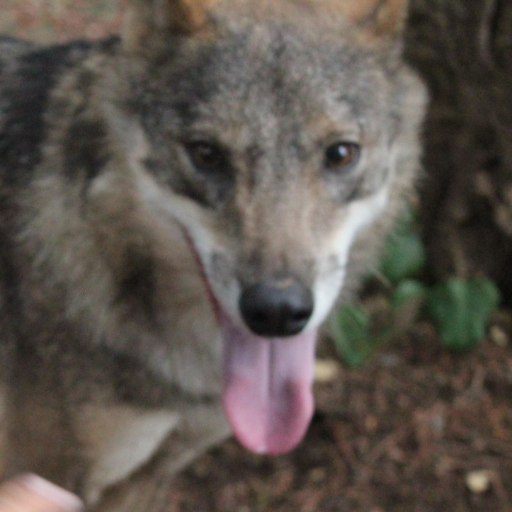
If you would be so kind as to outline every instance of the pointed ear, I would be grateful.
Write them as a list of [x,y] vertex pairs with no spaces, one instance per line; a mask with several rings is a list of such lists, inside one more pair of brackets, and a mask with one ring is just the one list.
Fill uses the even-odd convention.
[[123,39],[125,47],[128,51],[137,52],[144,50],[159,36],[166,35],[185,35],[197,33],[206,27],[208,23],[208,10],[209,0],[130,0],[125,19],[123,34]]
[[399,34],[404,27],[408,9],[409,0],[341,0],[339,3],[341,9],[349,20],[355,23],[362,30],[364,39],[368,41],[385,38],[393,38]]

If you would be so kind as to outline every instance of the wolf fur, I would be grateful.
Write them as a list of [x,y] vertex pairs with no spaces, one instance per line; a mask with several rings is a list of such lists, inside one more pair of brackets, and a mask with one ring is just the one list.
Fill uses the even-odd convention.
[[[223,362],[223,338],[231,328],[244,340],[267,341],[250,333],[239,305],[242,291],[255,283],[272,282],[277,294],[291,283],[310,294],[312,304],[303,332],[315,332],[340,294],[352,288],[359,272],[375,257],[386,232],[411,191],[418,166],[418,131],[424,104],[424,89],[402,60],[400,35],[407,7],[403,0],[348,0],[132,0],[121,38],[41,47],[7,38],[0,39],[0,317],[3,407],[0,465],[4,477],[27,471],[36,472],[81,495],[90,511],[164,511],[166,486],[171,475],[207,447],[231,433],[220,403],[226,387],[225,367],[241,361]],[[243,409],[250,397],[224,398],[224,407],[241,441],[256,451],[279,452],[297,443],[313,409],[305,389],[305,404],[283,404],[303,416],[298,427],[287,417],[277,426],[296,429],[296,439],[275,448],[244,441]],[[351,165],[330,165],[325,155],[340,140],[360,149]],[[295,358],[294,340],[302,333],[268,333],[277,354],[287,346]],[[279,432],[276,439],[287,441],[287,433]]]

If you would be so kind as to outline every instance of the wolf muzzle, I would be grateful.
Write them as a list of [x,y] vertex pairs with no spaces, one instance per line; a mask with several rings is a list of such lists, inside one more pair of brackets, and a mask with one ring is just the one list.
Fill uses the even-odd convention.
[[254,334],[267,337],[279,337],[296,335],[304,329],[312,315],[314,307],[313,295],[308,287],[294,280],[288,279],[284,281],[266,281],[251,285],[243,290],[239,302],[240,311],[247,326]]

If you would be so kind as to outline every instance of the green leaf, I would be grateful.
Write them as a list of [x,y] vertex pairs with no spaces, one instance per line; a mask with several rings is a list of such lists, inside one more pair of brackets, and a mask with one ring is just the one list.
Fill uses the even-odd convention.
[[345,362],[351,367],[356,368],[362,366],[368,357],[374,350],[376,343],[372,338],[370,334],[370,319],[368,313],[361,305],[346,304],[341,306],[337,312],[332,316],[331,327],[336,349]]
[[438,327],[443,345],[451,350],[459,352],[470,349],[485,337],[487,324],[491,313],[499,305],[500,297],[498,289],[492,281],[485,279],[474,279],[464,280],[455,278],[434,287],[428,292],[427,309]]
[[421,272],[425,264],[426,258],[424,247],[419,235],[415,232],[412,227],[408,227],[407,229],[392,233],[388,238],[381,262],[380,269],[383,275],[391,282],[396,283],[402,280],[416,275]]
[[427,291],[427,287],[419,281],[410,279],[405,279],[398,284],[391,298],[391,302],[394,310],[396,311],[406,306],[412,302],[420,304],[424,301]]
[[427,287],[419,281],[407,279],[400,282],[396,287],[391,298],[392,307],[394,311],[394,326],[397,331],[405,331],[412,326],[416,319],[424,304],[427,292]]

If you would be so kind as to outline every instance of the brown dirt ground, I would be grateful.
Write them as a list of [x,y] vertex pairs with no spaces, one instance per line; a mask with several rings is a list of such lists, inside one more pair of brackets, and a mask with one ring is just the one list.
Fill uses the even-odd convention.
[[[250,455],[232,440],[211,451],[178,477],[170,492],[170,512],[264,512],[440,512],[512,512],[512,409],[509,404],[512,393],[512,347],[488,340],[469,354],[452,355],[441,349],[434,329],[427,323],[419,323],[389,346],[361,370],[343,370],[335,380],[316,387],[318,410],[308,434],[301,446],[289,455],[273,458]],[[478,492],[468,486],[471,479],[480,477],[485,490]]]
[[[343,369],[334,380],[316,387],[318,410],[308,434],[301,446],[289,455],[272,458],[249,454],[231,440],[210,451],[176,479],[169,492],[170,512],[336,512],[495,512],[512,512],[512,367],[512,347],[509,343],[511,333],[509,316],[505,315],[497,319],[491,338],[466,355],[452,355],[442,350],[433,327],[429,323],[419,322],[379,353],[361,370]],[[0,30],[41,40],[86,36],[98,37],[118,28],[120,19],[118,4],[96,0],[0,0]]]

